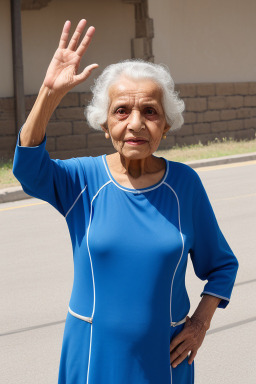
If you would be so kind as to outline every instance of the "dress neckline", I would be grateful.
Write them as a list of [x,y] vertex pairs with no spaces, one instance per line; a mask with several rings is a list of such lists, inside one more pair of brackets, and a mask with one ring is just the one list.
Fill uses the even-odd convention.
[[102,160],[105,167],[105,169],[111,181],[120,189],[127,192],[134,193],[142,193],[151,191],[159,187],[163,184],[167,177],[169,170],[169,164],[167,160],[165,158],[161,157],[163,159],[164,159],[166,165],[165,172],[163,176],[160,180],[160,181],[152,185],[145,188],[135,189],[137,188],[129,188],[122,185],[117,182],[112,175],[112,174],[107,163],[106,156],[106,154],[102,156]]

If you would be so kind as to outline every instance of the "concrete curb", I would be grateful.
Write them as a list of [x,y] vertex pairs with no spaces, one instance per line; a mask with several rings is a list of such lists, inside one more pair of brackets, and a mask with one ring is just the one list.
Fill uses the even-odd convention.
[[[197,168],[213,166],[233,163],[237,163],[249,161],[256,160],[256,152],[246,154],[238,155],[228,156],[217,158],[197,160],[197,161],[186,162],[186,164],[195,169]],[[10,202],[27,199],[32,198],[23,191],[21,185],[16,187],[12,187],[3,189],[0,189],[0,204]]]
[[11,202],[31,198],[31,196],[27,195],[23,190],[21,186],[16,186],[18,187],[13,187],[2,189],[0,189],[0,204],[3,203]]
[[196,168],[212,166],[227,164],[233,163],[237,163],[249,161],[256,160],[256,152],[252,152],[254,153],[240,154],[242,155],[225,156],[217,158],[205,159],[188,162],[185,163],[190,166],[192,168]]

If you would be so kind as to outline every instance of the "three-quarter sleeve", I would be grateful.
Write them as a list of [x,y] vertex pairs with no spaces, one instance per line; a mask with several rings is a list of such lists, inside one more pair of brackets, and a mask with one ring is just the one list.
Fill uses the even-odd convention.
[[216,218],[206,192],[198,176],[196,184],[193,211],[193,228],[194,236],[193,246],[190,252],[191,258],[196,275],[202,280],[208,280],[201,295],[207,294],[215,296],[221,299],[219,306],[221,308],[225,308],[229,302],[236,276],[238,267],[238,262],[222,233],[217,222]]
[[53,206],[64,216],[67,212],[75,198],[75,190],[79,190],[82,188],[81,183],[81,178],[79,174],[78,163],[77,159],[61,160],[54,160],[49,157],[49,154],[45,148],[46,144],[46,135],[40,145],[33,147],[25,147],[20,145],[20,134],[19,134],[14,156],[13,169],[13,174],[20,182],[24,191],[30,195],[48,202]]

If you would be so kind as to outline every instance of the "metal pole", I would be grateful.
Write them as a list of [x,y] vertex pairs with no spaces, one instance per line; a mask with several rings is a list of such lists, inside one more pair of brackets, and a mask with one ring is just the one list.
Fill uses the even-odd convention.
[[21,15],[21,0],[10,0],[11,6],[11,13],[12,35],[12,40],[13,62],[13,76],[14,88],[15,108],[16,130],[17,133],[25,121],[25,106],[24,89],[23,66],[22,43],[22,38]]

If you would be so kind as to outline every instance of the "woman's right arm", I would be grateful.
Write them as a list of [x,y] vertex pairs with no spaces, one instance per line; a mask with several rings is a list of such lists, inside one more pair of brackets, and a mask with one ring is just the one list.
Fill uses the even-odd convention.
[[25,123],[22,128],[20,135],[20,140],[19,145],[27,147],[33,147],[37,146],[41,144],[45,136],[46,132],[46,128],[51,117],[53,113],[62,99],[52,92],[43,84],[40,90],[34,105]]
[[45,149],[46,139],[45,135],[47,125],[52,114],[60,102],[64,95],[76,85],[87,79],[93,69],[97,67],[97,64],[93,64],[86,67],[82,73],[78,74],[77,73],[81,59],[89,45],[94,33],[94,28],[90,26],[79,45],[79,40],[86,24],[86,20],[81,20],[68,44],[68,37],[71,23],[67,21],[64,26],[58,48],[48,68],[44,81],[34,105],[20,133],[14,156],[13,172],[15,176],[20,182],[25,192],[31,196],[39,198],[48,202],[56,208],[59,212],[65,216],[77,195],[86,184],[86,176],[82,170],[78,159],[60,160],[52,160]]
[[55,53],[49,66],[42,86],[35,103],[22,129],[20,136],[20,146],[33,147],[38,146],[43,140],[46,132],[46,128],[51,116],[63,97],[73,88],[87,79],[93,69],[98,67],[97,63],[87,66],[79,75],[78,72],[80,62],[88,47],[95,31],[94,27],[90,27],[79,44],[80,38],[86,26],[86,20],[82,19],[78,24],[72,37],[68,44],[68,39],[71,25],[70,21],[65,21],[58,48]]

